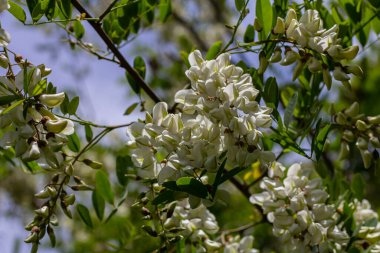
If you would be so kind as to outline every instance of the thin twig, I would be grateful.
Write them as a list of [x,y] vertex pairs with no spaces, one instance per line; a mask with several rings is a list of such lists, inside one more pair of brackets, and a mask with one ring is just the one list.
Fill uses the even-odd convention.
[[[156,103],[161,102],[161,100],[153,91],[147,84],[139,74],[128,62],[112,41],[105,32],[102,27],[97,21],[93,21],[89,20],[89,23],[101,38],[110,50],[120,62],[120,66],[126,70],[136,82],[141,89],[145,91],[148,96]],[[82,14],[85,14],[85,18],[92,18],[91,14],[76,0],[71,0],[72,5]]]
[[98,21],[96,22],[100,23],[112,10],[112,9],[114,6],[119,0],[114,0],[107,8],[99,17]]

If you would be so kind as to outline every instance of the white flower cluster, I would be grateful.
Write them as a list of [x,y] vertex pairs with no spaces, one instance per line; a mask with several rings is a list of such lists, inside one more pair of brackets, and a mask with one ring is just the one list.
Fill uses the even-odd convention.
[[324,81],[329,89],[331,86],[331,76],[327,64],[323,59],[325,57],[330,58],[335,64],[333,73],[334,79],[342,82],[345,86],[349,87],[350,73],[359,76],[363,75],[360,67],[356,65],[343,65],[342,61],[353,60],[357,54],[359,49],[356,45],[344,49],[340,43],[341,39],[337,36],[339,27],[336,24],[328,30],[324,28],[323,23],[319,15],[318,11],[310,9],[305,12],[298,21],[297,15],[294,9],[289,9],[285,19],[278,17],[276,25],[273,29],[273,33],[282,36],[295,45],[298,49],[298,53],[292,50],[289,46],[285,47],[285,55],[282,60],[282,55],[281,48],[277,47],[272,56],[270,57],[269,62],[277,62],[281,61],[281,65],[289,65],[297,61],[298,63],[293,73],[293,80],[295,80],[306,65],[311,73],[322,72]]
[[227,241],[224,249],[224,253],[259,253],[259,250],[251,248],[254,240],[254,237],[252,236],[244,236],[241,240],[239,236],[235,236],[237,237],[232,238],[232,240]]
[[12,130],[7,131],[1,139],[0,144],[3,147],[13,147],[15,151],[15,155],[26,162],[34,161],[43,158],[44,164],[46,169],[50,168],[55,169],[59,168],[62,161],[62,157],[56,154],[67,141],[65,135],[71,135],[74,131],[74,125],[72,121],[55,116],[49,109],[60,105],[63,101],[65,97],[65,93],[51,94],[45,94],[41,93],[43,88],[39,85],[47,81],[41,79],[49,74],[51,70],[42,65],[36,67],[31,65],[27,66],[23,66],[21,71],[14,76],[0,76],[0,100],[5,100],[9,99],[9,103],[4,103],[0,108],[0,129],[8,129],[12,125]]
[[210,239],[210,236],[215,234],[219,231],[219,227],[214,215],[202,204],[195,208],[191,208],[187,199],[179,202],[178,201],[171,218],[164,218],[164,226],[167,231],[173,230],[180,230],[178,234],[190,241],[192,245],[196,247],[197,252],[219,252],[218,250],[224,248],[224,253],[258,253],[259,251],[252,248],[254,238],[251,236],[246,236],[240,239],[240,237],[229,237],[232,239],[222,243]]
[[270,115],[271,109],[260,106],[255,99],[259,92],[253,85],[252,80],[249,74],[244,74],[242,69],[230,63],[230,55],[222,54],[215,60],[205,61],[198,50],[189,55],[190,68],[186,73],[191,82],[192,89],[179,90],[174,98],[183,113],[168,114],[167,104],[162,102],[154,106],[152,116],[148,113],[144,123],[135,123],[130,126],[128,132],[132,140],[129,144],[132,149],[132,158],[136,166],[143,168],[149,168],[154,172],[153,176],[158,176],[158,181],[162,182],[169,178],[175,178],[185,169],[205,169],[209,171],[217,170],[220,154],[227,152],[227,167],[246,166],[259,159],[266,163],[274,159],[274,155],[270,152],[260,151],[259,140],[262,134],[257,128],[267,128],[271,126],[271,119]]
[[288,251],[301,252],[313,252],[316,248],[318,252],[341,252],[349,238],[346,231],[342,230],[336,225],[338,214],[334,206],[326,204],[329,195],[323,188],[321,179],[316,174],[314,169],[300,164],[294,164],[287,169],[279,163],[274,163],[269,172],[269,176],[263,179],[260,186],[264,191],[260,193],[251,195],[250,201],[261,206],[269,222],[273,223],[273,234],[283,240],[284,246]]
[[378,221],[378,215],[375,211],[371,209],[370,203],[365,199],[360,202],[356,198],[349,206],[354,210],[353,217],[356,225],[358,229],[356,237],[361,239],[357,241],[354,244],[359,245],[363,244],[363,241],[367,242],[371,246],[368,252],[373,253],[380,253],[380,224]]
[[360,108],[358,103],[354,102],[349,107],[335,115],[335,122],[345,129],[342,136],[340,144],[339,160],[343,160],[350,157],[350,149],[351,151],[350,143],[355,143],[355,145],[358,149],[362,158],[364,167],[367,169],[373,165],[378,158],[374,153],[380,146],[379,133],[380,135],[380,115],[372,116],[366,116],[360,113]]
[[219,231],[219,227],[214,215],[202,204],[195,208],[191,208],[187,200],[182,200],[184,201],[177,202],[173,215],[169,218],[165,219],[164,226],[166,230],[181,228],[183,230],[179,234],[191,241],[193,245],[197,247],[197,252],[212,252],[221,247],[221,244],[217,242],[210,239],[208,235],[213,235]]

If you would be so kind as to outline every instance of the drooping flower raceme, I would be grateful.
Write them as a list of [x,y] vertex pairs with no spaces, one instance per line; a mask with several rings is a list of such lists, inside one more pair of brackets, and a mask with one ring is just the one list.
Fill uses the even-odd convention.
[[[315,73],[322,72],[325,84],[330,90],[332,78],[329,70],[333,70],[333,76],[337,81],[341,81],[343,85],[350,87],[350,74],[361,76],[363,72],[358,65],[347,65],[345,61],[354,59],[358,53],[359,47],[355,45],[345,48],[340,44],[341,40],[338,36],[339,25],[335,25],[329,29],[325,29],[321,18],[317,10],[309,9],[305,11],[301,17],[297,20],[297,15],[294,9],[289,9],[285,19],[278,17],[276,24],[273,29],[273,33],[281,40],[292,44],[285,47],[284,57],[281,56],[282,51],[280,46],[275,49],[272,55],[269,59],[269,62],[280,62],[280,64],[286,66],[298,62],[293,72],[293,80],[295,80],[302,72],[306,66],[310,72]],[[266,57],[260,57],[261,65],[260,71],[263,71],[268,64]],[[334,69],[327,68],[330,63],[334,66]]]
[[374,253],[380,253],[380,224],[378,218],[378,214],[371,208],[371,204],[365,198],[361,201],[356,199],[351,203],[349,205],[353,211],[353,217],[356,227],[356,232],[355,236],[361,239],[354,242],[354,244],[358,247],[365,244],[367,248],[370,244],[369,252]]
[[215,60],[205,61],[198,50],[189,55],[190,68],[186,73],[191,82],[191,89],[179,90],[175,96],[175,100],[181,112],[172,114],[168,112],[167,104],[162,102],[154,106],[152,115],[147,113],[144,123],[138,122],[131,125],[128,130],[131,140],[129,144],[132,150],[132,158],[136,166],[148,169],[140,171],[141,175],[158,177],[160,183],[170,178],[174,179],[182,175],[188,175],[195,169],[215,171],[220,163],[220,157],[222,153],[226,153],[226,163],[229,168],[240,166],[246,166],[259,159],[266,163],[273,160],[275,156],[270,152],[261,151],[259,141],[262,134],[258,128],[267,128],[271,126],[270,109],[260,106],[255,99],[258,94],[258,90],[254,88],[250,74],[244,74],[242,69],[230,63],[230,55],[222,54]]
[[326,203],[329,197],[328,193],[323,188],[321,178],[317,176],[314,169],[300,164],[294,164],[287,169],[279,163],[275,163],[269,170],[269,176],[263,179],[260,186],[264,191],[251,196],[250,201],[255,204],[262,206],[264,212],[267,216],[269,222],[273,223],[273,234],[283,240],[285,246],[289,251],[300,252],[314,252],[313,250],[320,252],[342,252],[349,239],[348,234],[336,224],[339,216],[334,206]]
[[61,167],[62,159],[56,152],[60,150],[67,141],[65,135],[73,134],[74,130],[74,125],[72,121],[60,118],[52,113],[49,109],[60,105],[63,101],[65,97],[65,93],[51,94],[43,94],[47,81],[42,79],[51,71],[42,65],[37,67],[26,63],[20,63],[22,68],[16,75],[0,76],[0,98],[9,102],[4,104],[0,107],[1,114],[0,117],[0,128],[5,129],[12,125],[12,130],[6,132],[1,140],[0,145],[3,147],[14,147],[16,157],[20,157],[25,162],[29,162],[41,159],[43,167],[47,169],[56,169]]
[[187,246],[189,246],[189,250],[194,246],[198,252],[219,252],[222,248],[224,253],[233,253],[237,252],[242,253],[258,253],[259,251],[252,248],[254,238],[251,236],[246,236],[242,238],[238,236],[235,237],[229,236],[230,240],[226,240],[223,244],[218,240],[213,240],[212,236],[219,232],[219,228],[218,223],[214,215],[202,204],[195,208],[191,208],[188,200],[178,201],[174,210],[170,217],[162,217],[164,221],[164,226],[166,231],[179,231],[176,233],[184,238]]

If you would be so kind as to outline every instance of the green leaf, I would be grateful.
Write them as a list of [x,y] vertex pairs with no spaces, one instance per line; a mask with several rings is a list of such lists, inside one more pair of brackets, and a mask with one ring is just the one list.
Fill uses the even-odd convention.
[[54,248],[56,244],[56,238],[53,228],[49,225],[48,224],[47,231],[52,247]]
[[262,25],[263,25],[263,29],[260,33],[260,39],[265,39],[268,35],[270,32],[272,28],[272,24],[273,14],[272,7],[270,1],[271,0],[257,0],[256,5],[256,17],[260,20]]
[[159,18],[161,22],[166,22],[166,21],[171,14],[172,12],[171,0],[160,0],[159,9]]
[[46,10],[48,6],[49,0],[41,0],[39,1],[38,1],[33,10],[31,15],[32,17],[33,22],[38,22],[45,13]]
[[77,134],[75,132],[74,134],[67,136],[68,140],[68,144],[67,142],[68,147],[71,151],[76,152],[76,153],[80,151],[80,140]]
[[238,11],[242,11],[245,5],[245,0],[235,0],[235,6]]
[[152,204],[155,205],[166,204],[176,200],[179,200],[188,197],[188,194],[187,194],[183,192],[168,190],[163,190],[165,191],[161,191],[152,201]]
[[217,193],[216,192],[217,187],[221,184],[221,180],[224,170],[227,159],[228,158],[225,158],[219,167],[217,171],[216,177],[215,177],[213,185],[213,194]]
[[24,9],[17,4],[12,1],[7,2],[9,3],[10,7],[8,11],[16,18],[23,23],[25,23],[26,19],[26,15]]
[[92,129],[90,125],[86,125],[84,126],[85,128],[85,136],[87,141],[89,142],[91,141],[93,137],[93,133]]
[[15,108],[20,105],[24,102],[24,99],[20,100],[15,102],[10,106],[3,110],[0,114],[0,116],[7,114],[9,112]]
[[46,90],[47,84],[47,79],[44,79],[40,81],[34,88],[32,92],[31,96],[36,96],[42,93]]
[[72,8],[71,1],[67,0],[59,0],[58,5],[62,13],[66,19],[70,19],[71,17],[72,12]]
[[78,96],[77,96],[73,98],[70,102],[68,106],[68,112],[70,115],[74,115],[76,112],[79,104],[79,100],[80,100]]
[[103,164],[99,162],[88,159],[84,159],[83,162],[85,164],[93,169],[101,169],[103,166]]
[[75,21],[73,25],[73,29],[74,29],[75,36],[78,40],[82,39],[85,33],[85,31],[84,27],[80,21]]
[[102,220],[104,216],[105,205],[105,201],[104,199],[99,193],[97,189],[95,189],[92,193],[92,203],[95,210],[97,216],[99,220]]
[[216,57],[221,50],[222,46],[222,41],[218,41],[214,43],[210,48],[206,54],[205,58],[207,59],[205,60],[211,60],[215,58],[216,58]]
[[279,91],[276,79],[275,77],[269,77],[266,82],[265,84],[263,96],[267,106],[272,108],[276,108],[278,107],[279,99]]
[[130,115],[135,109],[139,104],[140,103],[135,102],[137,103],[134,103],[126,109],[126,110],[123,115]]
[[104,171],[100,170],[99,169],[96,173],[95,180],[96,184],[96,188],[100,195],[109,203],[113,205],[114,201],[114,194],[112,190],[111,185],[109,181],[108,176]]
[[298,98],[298,94],[296,91],[291,98],[285,110],[284,117],[284,125],[285,125],[287,129],[292,119],[293,113],[297,103]]
[[331,124],[328,124],[321,128],[319,128],[320,122],[322,121],[319,121],[316,128],[317,128],[317,130],[315,140],[315,142],[313,138],[314,145],[312,145],[312,147],[315,152],[317,161],[319,160],[322,153],[323,149],[325,143],[329,132],[331,128]]
[[140,76],[144,79],[146,74],[146,66],[145,62],[143,58],[139,56],[137,56],[134,60],[134,69],[138,72]]
[[0,106],[8,105],[9,104],[14,101],[21,98],[19,97],[21,96],[13,95],[8,95],[0,97]]
[[56,0],[49,0],[49,2],[46,9],[45,13],[45,17],[46,16],[48,20],[52,20],[54,17],[56,4]]
[[[60,106],[61,112],[64,114],[68,114],[69,103],[70,103],[69,99],[67,93],[63,101]],[[51,87],[51,85],[50,85],[51,83],[49,83],[48,87],[48,91],[50,86]],[[50,92],[49,94],[51,94]]]
[[116,209],[113,209],[104,222],[104,223],[108,223],[111,218],[117,213],[118,209],[119,208],[114,208]]
[[249,24],[248,25],[245,31],[244,35],[243,40],[245,43],[249,43],[254,41],[255,34],[255,30],[253,26]]
[[88,227],[93,228],[93,225],[91,217],[89,211],[87,207],[81,204],[77,204],[76,209],[81,219]]
[[38,1],[39,0],[26,0],[27,6],[30,13],[31,15],[33,11],[33,10],[35,7]]
[[359,200],[363,199],[365,190],[365,181],[363,177],[360,173],[356,173],[352,178],[351,183],[351,189],[356,199],[357,197]]
[[183,191],[197,197],[204,198],[205,198],[208,196],[208,192],[207,188],[204,184],[192,177],[181,177],[183,178],[179,178],[176,182],[176,185]]
[[128,179],[126,176],[128,169],[132,167],[134,165],[130,156],[118,156],[116,159],[116,172],[117,178],[120,184],[124,186],[127,184]]

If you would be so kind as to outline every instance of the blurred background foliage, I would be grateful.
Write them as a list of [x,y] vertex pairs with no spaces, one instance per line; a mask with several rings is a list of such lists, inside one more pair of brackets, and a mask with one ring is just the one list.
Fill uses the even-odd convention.
[[[131,53],[124,50],[126,45],[133,45],[133,55],[140,55],[145,63],[135,59],[129,60],[146,75],[146,80],[162,99],[172,105],[175,91],[189,85],[184,72],[187,68],[187,54],[197,48],[206,53],[215,42],[221,41],[224,46],[231,37],[240,14],[236,9],[234,1],[220,0],[125,0],[115,1],[107,0],[89,1],[80,1],[95,17],[99,17],[112,4],[113,11],[103,18],[102,26],[121,52],[127,56]],[[108,172],[115,197],[115,205],[105,204],[104,217],[100,218],[92,204],[94,198],[91,192],[76,192],[77,201],[89,208],[92,226],[85,225],[75,210],[72,220],[65,218],[61,212],[58,218],[62,226],[56,230],[57,238],[56,248],[51,252],[150,252],[155,250],[160,242],[154,238],[146,235],[141,226],[147,223],[140,208],[132,205],[140,199],[139,193],[146,186],[135,180],[117,179],[117,166],[128,166],[129,174],[133,174],[133,169],[128,160],[118,165],[117,159],[125,158],[128,153],[123,142],[118,137],[118,132],[108,141],[100,144],[86,154],[86,158],[93,159],[104,164],[103,169]],[[357,100],[360,105],[360,111],[366,115],[380,115],[380,36],[380,3],[376,0],[286,1],[276,0],[272,2],[274,12],[284,17],[283,6],[299,4],[299,8],[315,8],[320,11],[326,28],[338,23],[343,45],[360,44],[361,48],[356,61],[362,67],[364,74],[362,79],[357,78],[353,80],[350,93],[340,84],[334,85],[332,90],[323,92],[318,98],[299,100],[294,110],[290,128],[295,133],[302,133],[309,124],[309,117],[315,103],[324,104],[320,118],[329,118],[332,111],[341,111]],[[326,153],[316,165],[332,197],[344,193],[353,176],[358,172],[362,177],[361,188],[366,189],[357,196],[369,199],[377,211],[380,207],[380,201],[378,197],[380,181],[378,163],[365,170],[359,152],[352,147],[350,158],[342,162],[337,160],[341,137],[339,131],[331,131],[325,147]],[[1,198],[7,199],[10,204],[0,214],[5,217],[16,217],[26,224],[32,213],[41,204],[32,196],[49,180],[42,177],[25,176],[30,171],[16,163],[12,164],[8,159],[13,157],[4,150],[0,150],[0,180]],[[72,21],[72,22],[52,24],[41,26],[49,35],[64,38],[62,44],[50,45],[53,49],[65,46],[74,50],[85,50],[100,58],[111,61],[115,60],[86,22]],[[244,197],[233,186],[226,183],[223,187],[230,193],[228,198],[212,207],[211,211],[215,214],[222,230],[232,230],[251,223],[257,220],[257,213]],[[269,73],[261,80],[267,80],[268,76],[276,75],[282,101],[281,110],[285,109],[290,95],[297,91],[304,98],[311,95],[309,88],[291,80],[291,76],[282,68],[271,66]],[[266,223],[244,231],[255,236],[255,247],[268,251],[276,248],[275,239],[270,236],[271,228]],[[255,16],[256,1],[250,1],[248,5],[249,12],[238,30],[235,39],[239,41],[247,40],[247,27],[252,24]],[[233,62],[243,61],[247,70],[258,67],[258,55],[247,52],[233,55]],[[131,82],[132,90],[126,85],[119,89],[130,90],[130,96],[135,96],[133,90],[142,95],[138,108],[151,108],[153,104],[147,97],[134,86],[133,81],[126,75],[123,83]],[[91,168],[83,164],[76,168],[76,174],[90,185],[96,185],[95,174]],[[240,179],[248,184],[261,176],[261,172],[257,165],[239,175]],[[280,160],[287,165],[304,158],[286,149]],[[86,143],[84,130],[81,125],[78,130],[84,145]],[[136,38],[146,39],[146,43],[136,43]],[[51,248],[49,241],[44,240],[42,245]],[[295,140],[299,139],[299,135],[289,135]],[[75,10],[71,10],[74,18],[78,14]],[[60,50],[57,54],[65,54],[68,52]],[[17,1],[24,5],[25,10],[28,6],[22,1]],[[41,17],[36,22],[41,22],[46,19]],[[22,239],[26,234],[19,234]],[[307,77],[308,73],[302,73]]]

